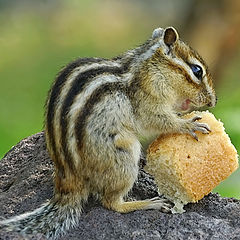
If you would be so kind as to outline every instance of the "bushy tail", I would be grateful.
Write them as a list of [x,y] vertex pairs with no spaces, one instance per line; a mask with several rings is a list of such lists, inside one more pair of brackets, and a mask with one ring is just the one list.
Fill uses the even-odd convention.
[[65,231],[77,225],[81,211],[81,202],[70,204],[65,205],[56,201],[51,200],[35,210],[27,213],[4,220],[0,221],[0,230],[7,231],[7,232],[11,231],[18,232],[24,235],[29,234],[34,234],[41,233],[49,239],[55,239],[59,237],[65,233]]

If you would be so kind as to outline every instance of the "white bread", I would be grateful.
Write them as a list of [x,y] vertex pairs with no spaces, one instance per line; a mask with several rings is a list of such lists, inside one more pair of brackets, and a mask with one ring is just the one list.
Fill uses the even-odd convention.
[[190,118],[196,115],[203,117],[199,122],[207,123],[211,130],[210,134],[204,134],[197,131],[198,141],[197,141],[188,134],[173,134],[160,136],[149,146],[147,156],[147,164],[144,169],[154,176],[154,177],[159,189],[159,193],[163,195],[175,203],[175,207],[172,212],[183,212],[183,205],[190,202],[196,202],[206,195],[223,180],[227,178],[230,174],[238,168],[238,157],[237,152],[231,142],[229,137],[225,132],[223,125],[220,121],[217,121],[213,114],[207,112],[193,112],[185,116],[186,118]]

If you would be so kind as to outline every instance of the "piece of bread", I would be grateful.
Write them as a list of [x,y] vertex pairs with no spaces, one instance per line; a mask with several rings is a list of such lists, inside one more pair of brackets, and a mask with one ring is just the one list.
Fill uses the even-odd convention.
[[190,118],[197,115],[203,117],[199,122],[207,123],[211,130],[210,134],[204,134],[197,131],[198,141],[188,134],[179,134],[161,135],[149,146],[147,156],[147,165],[145,166],[145,170],[154,176],[154,177],[159,189],[159,193],[163,195],[175,203],[175,207],[172,212],[183,212],[183,205],[190,202],[196,202],[206,195],[223,180],[227,178],[230,174],[238,168],[238,157],[236,149],[232,144],[228,135],[226,134],[222,123],[215,118],[210,112],[206,111],[207,112],[193,112],[185,116],[185,118]]

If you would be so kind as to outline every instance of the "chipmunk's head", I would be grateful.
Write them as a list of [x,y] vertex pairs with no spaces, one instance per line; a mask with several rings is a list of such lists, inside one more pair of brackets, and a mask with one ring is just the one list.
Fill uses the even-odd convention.
[[[199,54],[179,39],[177,31],[172,26],[165,29],[159,28],[154,30],[152,36],[151,42],[152,55],[146,59],[148,67],[150,69],[151,80],[153,85],[160,90],[166,86],[170,86],[169,92],[170,98],[169,100],[178,111],[185,111],[189,110],[191,105],[197,108],[205,106],[215,106],[216,102],[216,96],[213,87],[212,79],[207,66]],[[167,90],[163,90],[163,95],[167,96]],[[152,77],[155,74],[155,77]]]

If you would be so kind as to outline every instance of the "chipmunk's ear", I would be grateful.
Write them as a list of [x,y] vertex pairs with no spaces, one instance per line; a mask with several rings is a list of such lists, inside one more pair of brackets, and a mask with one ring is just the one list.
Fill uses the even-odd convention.
[[165,44],[169,47],[173,45],[178,39],[179,37],[177,31],[176,32],[175,28],[171,27],[169,27],[164,30],[164,34],[163,39]]
[[164,29],[160,28],[158,28],[154,30],[152,34],[152,39],[154,39],[162,37],[164,32]]

